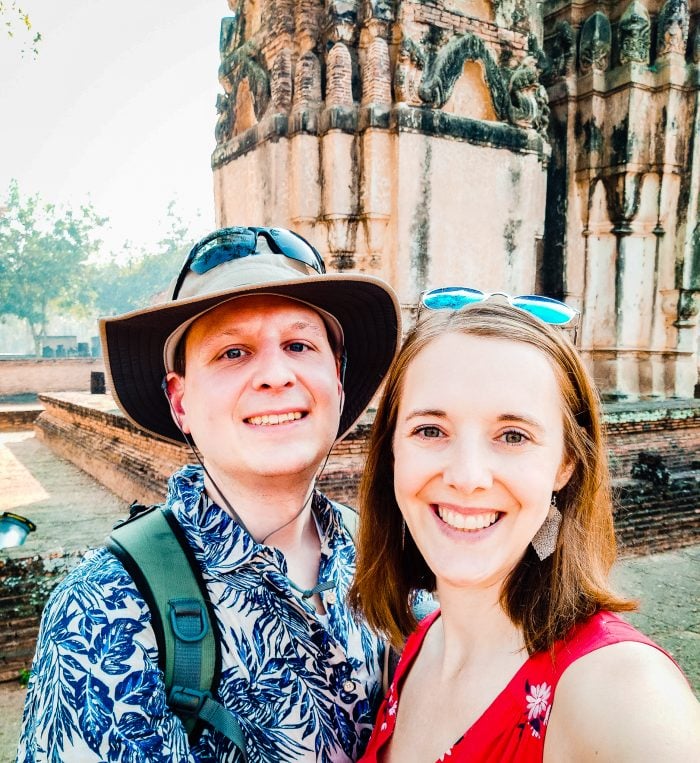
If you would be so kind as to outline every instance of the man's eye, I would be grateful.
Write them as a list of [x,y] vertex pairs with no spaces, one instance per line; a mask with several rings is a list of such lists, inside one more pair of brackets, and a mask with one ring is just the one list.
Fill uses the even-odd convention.
[[288,345],[288,349],[293,352],[303,352],[308,349],[308,345],[303,342],[293,342]]
[[243,351],[239,348],[229,348],[223,353],[222,357],[229,359],[238,359],[243,356]]

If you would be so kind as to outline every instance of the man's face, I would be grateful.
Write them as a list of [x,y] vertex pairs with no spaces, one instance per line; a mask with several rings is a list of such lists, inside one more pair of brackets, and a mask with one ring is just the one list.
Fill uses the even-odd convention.
[[185,340],[185,376],[169,373],[168,386],[174,411],[178,413],[183,431],[190,434],[201,453],[205,464],[215,474],[224,474],[249,488],[260,489],[271,479],[278,478],[308,483],[331,447],[338,431],[342,393],[337,360],[329,342],[325,325],[317,312],[293,300],[263,295],[232,300],[207,313],[192,324]]

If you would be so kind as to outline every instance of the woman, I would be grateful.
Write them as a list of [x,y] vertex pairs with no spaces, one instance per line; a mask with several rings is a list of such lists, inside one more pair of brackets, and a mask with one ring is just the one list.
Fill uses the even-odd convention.
[[636,606],[611,592],[606,578],[616,555],[611,500],[599,404],[593,385],[566,333],[547,324],[522,309],[490,301],[460,309],[423,313],[392,368],[377,414],[362,487],[357,574],[350,595],[354,607],[399,648],[417,625],[408,604],[413,590],[435,590],[441,608],[423,620],[407,642],[363,761],[426,763],[434,761],[696,761],[700,748],[700,708],[681,672],[667,654],[614,614]]

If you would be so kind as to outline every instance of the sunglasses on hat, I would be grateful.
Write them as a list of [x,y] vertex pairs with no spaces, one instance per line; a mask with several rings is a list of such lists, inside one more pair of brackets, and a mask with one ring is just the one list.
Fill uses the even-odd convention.
[[178,275],[171,299],[176,300],[184,281],[189,272],[201,275],[223,263],[262,253],[258,251],[258,236],[263,236],[272,252],[302,263],[322,275],[326,272],[325,265],[318,251],[302,237],[290,230],[280,228],[258,227],[242,227],[238,226],[221,229],[209,235],[196,244],[188,255]]
[[422,293],[420,299],[420,307],[432,310],[456,310],[474,304],[484,302],[496,296],[505,299],[511,306],[524,311],[538,318],[548,324],[566,328],[577,328],[580,316],[579,311],[558,300],[538,295],[530,295],[512,296],[502,292],[486,293],[479,290],[467,287],[449,286],[429,290]]

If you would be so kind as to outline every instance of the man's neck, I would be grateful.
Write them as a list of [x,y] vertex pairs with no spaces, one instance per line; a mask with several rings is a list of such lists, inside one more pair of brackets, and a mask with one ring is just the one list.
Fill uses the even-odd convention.
[[254,539],[258,542],[264,542],[269,538],[270,544],[279,548],[292,547],[300,541],[311,518],[310,506],[314,487],[313,475],[294,475],[286,477],[271,477],[253,486],[221,474],[205,475],[205,487],[207,494],[225,510],[237,516]]

